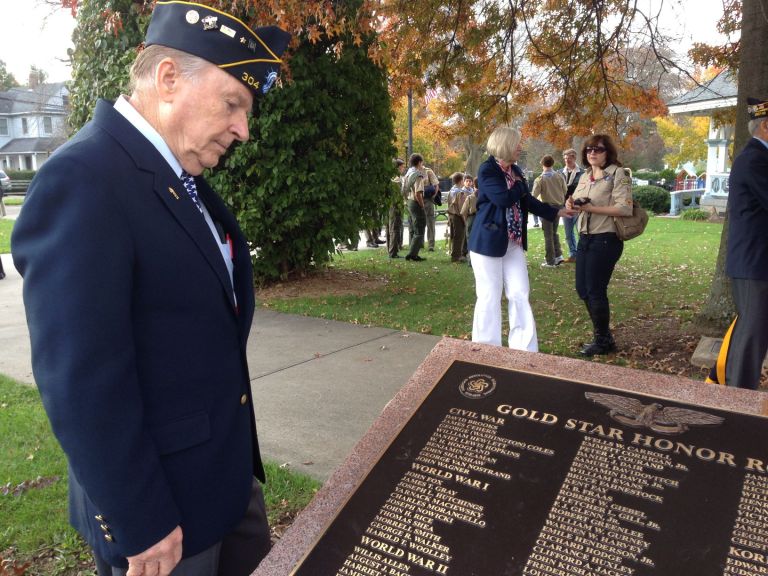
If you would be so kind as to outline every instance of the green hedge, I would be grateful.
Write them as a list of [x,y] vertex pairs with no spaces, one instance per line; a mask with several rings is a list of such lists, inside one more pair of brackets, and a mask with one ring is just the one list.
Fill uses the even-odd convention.
[[647,210],[655,214],[666,213],[670,212],[671,202],[670,195],[668,191],[662,188],[655,186],[640,186],[633,189],[632,193],[634,201]]
[[31,180],[37,172],[33,170],[6,170],[6,174],[13,180]]

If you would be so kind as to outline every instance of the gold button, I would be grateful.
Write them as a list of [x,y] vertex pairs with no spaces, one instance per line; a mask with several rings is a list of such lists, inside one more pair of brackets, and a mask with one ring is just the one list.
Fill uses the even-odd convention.
[[241,405],[245,405],[247,402],[247,395],[245,394],[243,394],[240,399]]
[[110,531],[109,526],[105,524],[101,524],[100,527],[100,528],[103,532],[107,533]]
[[104,517],[100,514],[99,514],[95,516],[95,519],[100,522],[104,522]]
[[106,541],[111,543],[114,542],[114,539],[112,535],[110,534],[106,534],[105,533],[104,538]]

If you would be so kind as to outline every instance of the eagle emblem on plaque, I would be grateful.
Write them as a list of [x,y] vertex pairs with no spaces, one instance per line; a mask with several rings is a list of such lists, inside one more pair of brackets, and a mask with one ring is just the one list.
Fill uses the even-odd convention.
[[585,392],[585,397],[589,400],[604,407],[609,409],[608,415],[617,422],[635,428],[648,428],[656,432],[669,435],[676,435],[686,432],[692,426],[714,426],[719,425],[723,422],[724,418],[701,411],[678,407],[666,406],[656,402],[645,404],[637,399],[619,395],[600,393]]
[[464,379],[459,386],[459,390],[462,395],[471,399],[481,399],[490,396],[494,391],[496,387],[496,381],[492,376],[484,374],[475,374]]

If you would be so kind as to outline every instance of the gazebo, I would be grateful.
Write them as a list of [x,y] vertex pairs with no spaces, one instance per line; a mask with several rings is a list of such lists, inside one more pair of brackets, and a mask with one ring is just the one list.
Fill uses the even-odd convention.
[[724,212],[727,204],[730,164],[728,156],[728,146],[732,140],[734,131],[733,124],[716,124],[713,112],[736,107],[737,99],[737,85],[735,77],[728,71],[723,71],[710,81],[676,98],[668,103],[669,113],[710,117],[706,177],[703,189],[673,192],[671,213],[677,214],[682,204],[682,195],[693,192],[695,201],[697,193],[702,193],[701,206],[713,206],[719,212]]

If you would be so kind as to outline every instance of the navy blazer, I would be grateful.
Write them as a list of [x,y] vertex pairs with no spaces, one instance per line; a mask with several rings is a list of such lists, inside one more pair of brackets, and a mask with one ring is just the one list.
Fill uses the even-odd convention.
[[53,429],[68,458],[70,469],[70,521],[99,555],[115,566],[128,566],[124,557],[140,553],[170,533],[177,524],[183,528],[183,557],[193,556],[218,541],[242,519],[250,498],[253,475],[264,478],[256,436],[245,347],[255,307],[249,249],[232,214],[201,177],[196,179],[198,191],[213,217],[233,239],[235,304],[227,268],[210,230],[179,179],[156,149],[109,102],[99,101],[93,120],[48,160],[34,178],[12,236],[13,261],[24,278],[24,300],[31,339],[34,375]]
[[529,211],[552,222],[557,218],[558,209],[541,202],[530,195],[527,183],[520,168],[516,165],[511,166],[523,181],[516,182],[512,189],[507,188],[506,177],[492,155],[479,166],[478,175],[479,194],[477,200],[477,212],[470,235],[468,247],[470,251],[487,256],[500,257],[505,256],[508,246],[507,210],[519,201],[523,212],[523,248],[527,251],[527,216]]
[[756,138],[751,138],[742,151],[734,160],[729,179],[729,194],[727,207],[729,220],[726,266],[726,273],[733,278],[768,281],[768,213],[768,148]]

